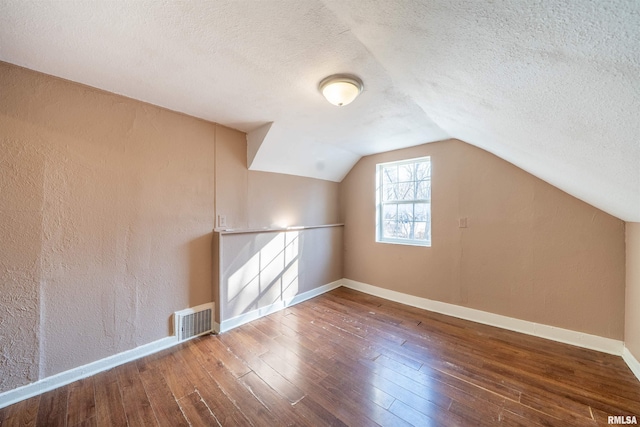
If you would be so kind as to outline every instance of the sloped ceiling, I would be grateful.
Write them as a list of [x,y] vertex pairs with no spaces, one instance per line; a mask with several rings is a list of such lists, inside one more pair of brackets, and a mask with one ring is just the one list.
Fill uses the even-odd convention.
[[[353,0],[103,1],[44,1],[0,0],[0,56],[1,60],[227,125],[248,133],[250,168],[340,181],[361,156],[449,138],[457,138],[490,151],[571,194],[626,221],[640,222],[640,3],[636,0],[516,0],[494,1],[442,0],[371,1]],[[362,77],[366,90],[353,104],[340,108],[328,104],[317,91],[318,82],[328,75],[345,71]]]

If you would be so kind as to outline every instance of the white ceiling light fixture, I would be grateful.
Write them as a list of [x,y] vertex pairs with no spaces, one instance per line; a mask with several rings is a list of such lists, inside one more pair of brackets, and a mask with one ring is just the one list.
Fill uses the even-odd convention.
[[319,90],[330,103],[337,106],[344,106],[349,104],[354,101],[357,96],[363,91],[363,82],[356,76],[345,74],[335,74],[337,75],[332,75],[322,80],[319,85]]

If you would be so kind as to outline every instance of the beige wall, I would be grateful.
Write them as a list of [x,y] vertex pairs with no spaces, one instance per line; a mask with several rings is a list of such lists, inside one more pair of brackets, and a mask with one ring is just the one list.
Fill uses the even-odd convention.
[[[459,141],[451,140],[365,157],[350,172],[341,185],[341,210],[345,225],[345,247],[344,270],[346,278],[412,295],[459,305],[511,317],[621,340],[624,330],[625,254],[623,222],[568,195],[510,164],[484,151]],[[425,156],[432,156],[432,248],[375,243],[375,163]],[[468,229],[458,228],[458,218],[468,217]]]
[[[287,299],[342,278],[342,227],[332,227],[290,232],[258,232],[243,234],[214,234],[214,300],[216,304],[216,321],[220,323],[249,312]],[[247,144],[245,134],[219,126],[217,130],[217,137],[224,135],[216,144],[216,215],[226,215],[228,228],[241,230],[334,224],[339,221],[339,183],[302,177],[246,170]],[[246,279],[241,285],[242,292],[228,291],[229,283],[239,278]],[[223,253],[222,260],[217,257],[218,250]]]
[[[337,184],[271,175],[253,186],[246,168],[246,138],[242,132],[0,62],[0,340],[0,392],[169,336],[172,312],[212,300],[212,234],[216,207],[229,215],[234,226],[267,225],[284,213],[304,221],[337,221]],[[251,190],[263,194],[263,201],[247,201]],[[321,214],[311,209],[324,203],[331,208]],[[296,195],[288,200],[285,191],[291,186]],[[233,163],[235,153],[243,153],[244,160]],[[273,189],[273,199],[265,196]]]
[[246,170],[247,156],[246,139],[245,134],[219,126],[217,133],[225,136],[216,146],[216,215],[226,215],[228,228],[238,229],[272,227],[303,226],[333,224],[339,221],[338,201],[339,197],[339,183],[296,176]]
[[625,345],[635,358],[640,361],[640,223],[626,223],[626,290],[625,331],[624,335],[625,339]]
[[0,62],[0,188],[1,294],[0,333],[1,358],[0,392],[169,336],[171,312],[211,300],[210,238],[213,225],[214,124],[9,65]]

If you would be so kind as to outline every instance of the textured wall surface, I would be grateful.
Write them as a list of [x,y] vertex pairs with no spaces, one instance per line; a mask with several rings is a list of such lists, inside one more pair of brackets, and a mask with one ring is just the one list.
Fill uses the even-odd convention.
[[[242,132],[0,62],[0,393],[17,387],[171,335],[170,318],[174,311],[212,301],[212,234],[216,206],[229,217],[232,226],[246,228],[249,223],[261,227],[272,225],[274,218],[293,218],[297,221],[318,224],[337,221],[338,184],[306,178],[268,174],[254,175],[246,170],[246,136]],[[256,200],[249,200],[250,194],[260,195]],[[322,273],[312,272],[307,273],[322,278]]]
[[338,223],[339,219],[338,203],[339,199],[339,185],[333,182],[289,175],[253,171],[249,171],[247,199],[248,200],[249,228],[256,228],[266,226],[280,227],[318,225]]
[[217,130],[216,159],[216,214],[226,216],[228,228],[236,229],[297,226],[325,225],[339,222],[339,183],[297,176],[247,170],[247,141],[244,133],[218,126]]
[[170,316],[174,311],[211,300],[210,276],[211,272],[210,248],[214,197],[214,124],[0,63],[0,157],[1,175],[0,236],[2,244],[0,263],[1,286],[0,349],[0,392],[169,336]]
[[[345,224],[345,248],[344,271],[347,278],[417,296],[459,305],[516,318],[620,340],[624,335],[625,271],[624,222],[578,200],[489,153],[459,141],[452,140],[366,157],[357,164],[341,185],[341,209]],[[425,156],[432,156],[432,248],[375,243],[375,163]],[[458,228],[458,218],[468,218],[468,228]]]
[[39,369],[40,283],[41,276],[40,259],[42,240],[43,179],[45,161],[44,152],[26,144],[20,129],[20,121],[6,116],[3,77],[4,69],[0,67],[0,126],[2,130],[0,142],[0,392],[38,379]]
[[625,345],[638,361],[640,361],[640,223],[626,223],[626,296],[625,300],[626,304],[625,315]]

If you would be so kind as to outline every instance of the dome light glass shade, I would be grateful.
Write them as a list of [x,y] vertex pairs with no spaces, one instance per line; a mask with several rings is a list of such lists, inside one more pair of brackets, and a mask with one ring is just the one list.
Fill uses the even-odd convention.
[[353,101],[360,94],[363,89],[363,83],[359,78],[349,75],[333,75],[326,78],[320,82],[319,89],[325,98],[332,104],[338,106],[342,106],[347,105]]

